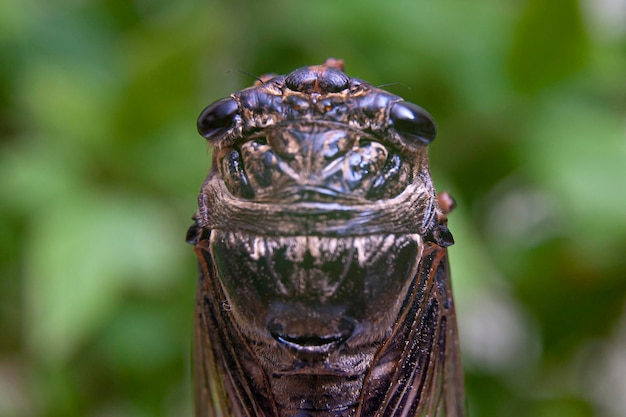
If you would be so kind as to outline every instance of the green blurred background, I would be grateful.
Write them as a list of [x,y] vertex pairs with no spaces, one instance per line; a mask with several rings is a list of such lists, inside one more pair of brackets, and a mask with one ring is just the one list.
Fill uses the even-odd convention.
[[193,250],[183,242],[201,183],[209,168],[210,152],[195,130],[196,117],[205,105],[253,83],[249,74],[282,73],[332,57],[344,58],[348,73],[372,82],[427,108],[439,122],[440,134],[431,148],[432,173],[438,189],[451,191],[460,204],[449,220],[458,244],[450,248],[471,416],[626,417],[626,2],[605,0],[343,1],[57,0],[1,0],[0,17],[0,417],[97,417],[192,416],[190,354],[196,269]]

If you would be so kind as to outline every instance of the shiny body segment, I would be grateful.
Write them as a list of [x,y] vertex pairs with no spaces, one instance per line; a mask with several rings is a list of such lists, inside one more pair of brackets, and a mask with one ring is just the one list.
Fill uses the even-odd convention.
[[446,247],[454,242],[447,228],[447,205],[439,203],[430,179],[426,146],[435,136],[434,122],[423,109],[364,82],[345,75],[334,60],[322,66],[300,68],[288,75],[274,77],[213,104],[200,115],[199,132],[215,146],[213,167],[202,188],[194,224],[188,232],[188,241],[194,245],[199,261],[199,281],[196,310],[195,361],[196,417],[259,416],[277,417],[464,416],[464,394],[456,322]]

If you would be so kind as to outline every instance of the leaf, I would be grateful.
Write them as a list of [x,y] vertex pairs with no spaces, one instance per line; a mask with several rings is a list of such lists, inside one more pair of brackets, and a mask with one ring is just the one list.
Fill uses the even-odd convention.
[[125,196],[110,196],[104,198],[85,193],[85,195],[70,195],[67,199],[42,206],[27,241],[26,278],[27,337],[31,351],[43,361],[52,364],[67,361],[75,351],[104,321],[119,305],[126,293],[133,289],[144,291],[162,291],[168,288],[180,267],[181,252],[186,248],[181,239],[183,231],[174,229],[164,213],[146,202]]
[[532,92],[553,84],[574,73],[586,64],[588,57],[588,42],[581,17],[578,0],[555,0],[551,1],[537,0],[529,0],[526,9],[518,24],[509,61],[509,70],[512,81],[520,89]]

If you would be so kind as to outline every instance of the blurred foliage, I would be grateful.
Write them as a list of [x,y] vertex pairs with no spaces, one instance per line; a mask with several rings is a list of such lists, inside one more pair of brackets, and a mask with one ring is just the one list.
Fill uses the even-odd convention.
[[626,4],[623,0],[413,1],[233,1],[63,0],[4,0],[0,5],[0,409],[0,417],[113,416],[191,416],[190,350],[196,273],[193,250],[183,242],[198,190],[209,165],[210,153],[195,132],[195,117],[205,105],[253,82],[246,74],[282,73],[332,57],[344,58],[350,75],[366,79],[427,108],[439,122],[440,136],[430,149],[436,187],[451,191],[460,204],[449,222],[458,243],[450,250],[466,372],[469,409],[472,416],[618,417],[626,415],[626,186]]

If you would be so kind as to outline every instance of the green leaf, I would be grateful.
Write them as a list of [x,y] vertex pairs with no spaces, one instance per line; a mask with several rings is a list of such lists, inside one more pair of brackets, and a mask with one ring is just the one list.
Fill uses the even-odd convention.
[[73,353],[103,322],[118,306],[126,293],[133,289],[144,291],[164,291],[170,286],[178,268],[184,246],[181,237],[184,231],[175,229],[165,214],[147,202],[123,196],[97,197],[85,192],[85,195],[73,195],[64,200],[42,206],[27,241],[26,303],[29,347],[36,357],[46,363],[61,363],[69,359]]
[[509,61],[509,71],[513,83],[522,90],[535,91],[553,84],[574,73],[586,64],[589,46],[577,0],[529,0],[526,9],[518,24]]

